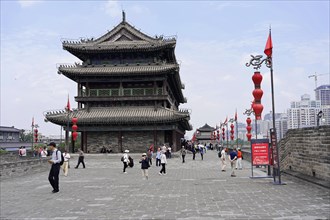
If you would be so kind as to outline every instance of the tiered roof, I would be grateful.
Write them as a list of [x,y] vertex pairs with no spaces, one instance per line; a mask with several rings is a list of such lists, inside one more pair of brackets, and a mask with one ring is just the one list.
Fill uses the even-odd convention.
[[93,66],[73,65],[71,66],[67,65],[63,65],[59,66],[58,71],[66,76],[70,78],[73,76],[83,75],[86,76],[116,76],[121,75],[119,76],[127,75],[132,76],[132,74],[137,75],[156,75],[170,72],[175,71],[179,71],[179,64],[171,64],[149,65],[138,65],[122,65],[118,66],[112,65],[97,66],[91,67]]
[[113,29],[104,35],[99,38],[94,40],[93,38],[88,39],[72,40],[63,40],[63,48],[71,53],[76,56],[83,60],[85,57],[80,53],[100,53],[107,52],[134,51],[155,51],[168,48],[175,49],[176,41],[175,37],[168,38],[164,38],[163,36],[153,38],[141,32],[124,20]]
[[[87,109],[80,109],[74,112],[69,112],[69,118],[75,117],[79,118],[78,125],[134,125],[142,124],[146,125],[149,124],[181,122],[185,125],[186,129],[190,130],[192,126],[188,123],[190,118],[188,111],[177,111],[161,107],[156,108],[149,106],[143,106],[139,107],[133,106],[127,106],[125,107],[114,107],[110,108],[98,107],[94,107]],[[68,113],[64,111],[51,111],[46,113],[47,120],[53,123],[60,125],[66,124],[68,121]]]

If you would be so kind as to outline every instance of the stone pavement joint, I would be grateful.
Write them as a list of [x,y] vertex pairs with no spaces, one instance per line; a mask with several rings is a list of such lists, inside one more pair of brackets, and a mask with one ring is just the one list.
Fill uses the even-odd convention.
[[[51,193],[52,189],[48,181],[48,171],[36,173],[32,175],[2,180],[1,185],[1,219],[159,219],[201,220],[224,219],[330,219],[330,193],[328,189],[287,175],[282,175],[282,180],[287,185],[274,185],[271,178],[264,178],[250,179],[251,171],[250,164],[243,159],[243,170],[235,170],[237,177],[230,177],[230,166],[228,162],[226,172],[221,172],[220,162],[215,151],[208,151],[204,156],[204,161],[197,154],[194,162],[191,155],[186,155],[186,163],[182,163],[179,157],[170,158],[166,167],[167,175],[163,176],[157,175],[161,168],[155,166],[155,159],[149,170],[149,180],[143,180],[139,162],[140,154],[131,154],[135,163],[134,167],[127,169],[127,174],[122,173],[121,154],[89,154],[85,156],[86,169],[72,169],[77,161],[77,155],[73,155],[68,177],[64,177],[61,170],[60,177],[60,192],[55,194]],[[264,172],[254,168],[254,176],[265,176]]]

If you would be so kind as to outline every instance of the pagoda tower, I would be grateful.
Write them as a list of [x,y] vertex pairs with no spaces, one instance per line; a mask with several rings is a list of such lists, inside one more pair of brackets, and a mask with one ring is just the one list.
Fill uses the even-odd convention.
[[181,138],[183,138],[186,130],[193,130],[189,122],[190,116],[189,110],[179,110],[179,104],[187,102],[183,94],[184,84],[182,84],[179,73],[179,67],[175,55],[176,37],[166,38],[161,36],[153,38],[141,32],[127,22],[125,18],[125,12],[123,12],[123,21],[106,34],[96,39],[83,39],[76,41],[62,41],[63,49],[80,59],[83,62],[72,65],[58,65],[58,72],[77,83],[77,94],[75,98],[78,108],[73,111],[48,111],[45,115],[46,120],[63,127],[67,130],[66,135],[67,141],[72,125],[71,119],[75,117],[79,118],[77,124],[81,139],[81,148],[84,152],[97,153],[103,146],[115,152],[122,152],[128,148],[131,152],[144,152],[151,144],[156,147],[166,144],[176,150],[180,148]]

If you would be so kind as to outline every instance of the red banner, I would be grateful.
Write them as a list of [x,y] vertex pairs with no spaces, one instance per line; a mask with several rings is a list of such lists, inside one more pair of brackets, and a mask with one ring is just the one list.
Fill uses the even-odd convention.
[[267,142],[263,142],[251,143],[251,147],[252,151],[251,150],[252,156],[252,164],[253,166],[258,165],[270,165],[269,154],[269,145],[268,140]]

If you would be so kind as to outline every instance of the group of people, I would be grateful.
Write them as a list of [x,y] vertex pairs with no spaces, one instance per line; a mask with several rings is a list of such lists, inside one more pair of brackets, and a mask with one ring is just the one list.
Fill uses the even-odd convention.
[[[148,169],[152,164],[153,150],[153,146],[147,150],[147,153],[143,153],[139,161],[141,165],[142,175],[144,179],[148,180]],[[162,149],[158,147],[156,154],[156,167],[161,166],[161,170],[159,171],[159,175],[166,175],[166,170],[167,158],[166,154],[167,154],[166,146],[163,146]],[[133,160],[128,154],[130,150],[125,150],[121,160],[123,163],[123,173],[127,173],[126,169]]]
[[[240,169],[241,171],[242,167],[242,162],[243,156],[240,148],[237,149],[237,151],[235,147],[229,154],[228,159],[230,163],[231,167],[231,175],[232,177],[236,177],[235,170]],[[227,148],[223,148],[221,151],[220,155],[221,167],[222,172],[225,172],[226,170],[226,155],[228,151],[228,149]]]

